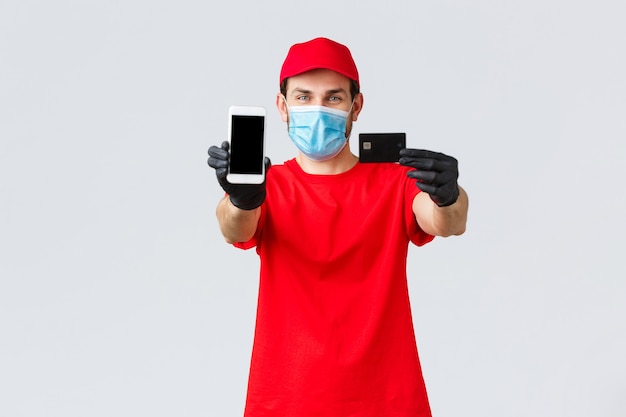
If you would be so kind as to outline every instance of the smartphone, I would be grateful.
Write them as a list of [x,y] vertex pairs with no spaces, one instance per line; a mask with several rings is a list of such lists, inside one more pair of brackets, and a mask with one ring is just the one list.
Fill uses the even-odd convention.
[[229,106],[228,136],[230,141],[230,157],[227,178],[228,182],[240,184],[261,184],[265,178],[265,167],[264,163],[265,151],[265,125],[266,111],[264,107],[256,106]]
[[398,162],[400,158],[399,151],[406,147],[406,133],[359,133],[359,161],[364,163],[383,162]]

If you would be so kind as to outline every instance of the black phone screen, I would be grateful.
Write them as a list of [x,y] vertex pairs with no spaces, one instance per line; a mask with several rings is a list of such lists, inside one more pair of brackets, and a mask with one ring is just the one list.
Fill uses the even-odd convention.
[[263,164],[264,116],[232,115],[231,126],[230,151],[230,172],[236,174],[262,174]]

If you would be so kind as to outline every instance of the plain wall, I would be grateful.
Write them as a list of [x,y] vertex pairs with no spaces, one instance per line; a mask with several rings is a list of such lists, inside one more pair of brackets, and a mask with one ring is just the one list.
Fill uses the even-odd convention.
[[0,416],[241,416],[254,327],[259,261],[255,252],[237,250],[222,241],[214,210],[223,193],[206,161],[208,147],[226,139],[228,105],[262,105],[268,109],[268,156],[278,164],[297,153],[274,106],[280,67],[290,45],[321,35],[349,45],[361,74],[364,108],[353,132],[352,149],[359,132],[405,131],[409,146],[448,153],[460,159],[460,182],[471,196],[467,234],[410,248],[408,272],[417,339],[434,416],[581,417],[626,415],[626,300],[624,171],[626,127],[625,3],[617,0],[589,2],[557,0],[506,1],[237,1],[0,1]]

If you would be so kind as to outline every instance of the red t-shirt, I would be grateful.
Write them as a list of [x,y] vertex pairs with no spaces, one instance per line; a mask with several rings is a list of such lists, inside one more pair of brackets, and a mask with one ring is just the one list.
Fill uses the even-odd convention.
[[293,159],[282,165],[272,166],[267,175],[267,193],[256,234],[250,241],[234,245],[244,249],[256,247],[260,258],[260,281],[256,325],[245,412],[245,417],[419,417],[431,415],[416,346],[407,286],[406,263],[409,241],[421,246],[434,239],[419,228],[412,211],[412,202],[419,190],[406,175],[408,169],[398,164],[358,164],[347,172],[337,175],[313,175],[305,173]]

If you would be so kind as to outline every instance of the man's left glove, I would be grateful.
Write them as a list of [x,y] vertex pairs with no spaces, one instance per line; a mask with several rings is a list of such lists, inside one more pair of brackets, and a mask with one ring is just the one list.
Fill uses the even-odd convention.
[[401,149],[399,163],[416,169],[407,172],[408,177],[416,179],[416,184],[419,189],[429,194],[430,198],[440,207],[445,207],[453,204],[458,200],[459,192],[457,181],[459,173],[458,168],[458,161],[452,157],[444,154],[426,150],[410,149]]
[[[216,170],[216,174],[218,182],[223,189],[228,195],[233,205],[243,210],[251,210],[261,206],[266,196],[266,186],[265,181],[261,184],[233,184],[227,181],[227,177],[229,162],[229,143],[225,140],[221,145],[221,147],[211,146],[208,151],[209,156],[208,165]],[[271,164],[270,159],[266,157],[264,158],[266,176]]]

